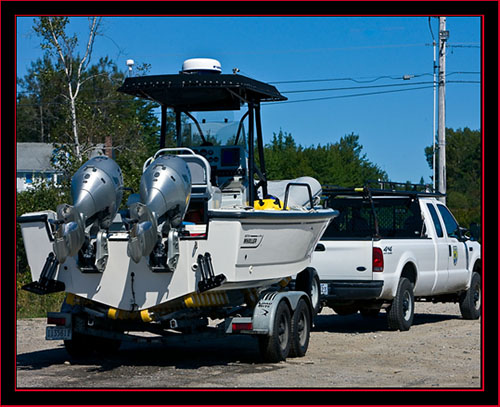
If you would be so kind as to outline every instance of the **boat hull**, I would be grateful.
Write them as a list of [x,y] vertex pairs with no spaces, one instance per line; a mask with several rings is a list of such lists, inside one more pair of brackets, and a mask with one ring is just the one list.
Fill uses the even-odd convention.
[[[200,238],[180,238],[179,243],[179,259],[174,272],[153,272],[144,256],[137,264],[127,255],[128,233],[124,231],[110,233],[108,240],[109,255],[106,267],[103,272],[83,273],[78,266],[76,256],[68,258],[58,269],[55,279],[64,283],[67,292],[113,308],[129,311],[138,311],[159,306],[199,291],[198,284],[203,278],[198,263],[198,256],[209,252],[215,275],[223,274],[226,278],[223,284],[209,291],[215,292],[266,287],[296,274],[308,266],[315,246],[335,212],[331,210],[305,211],[261,211],[249,210],[210,210],[206,233]],[[23,236],[27,249],[33,280],[37,278],[51,247],[50,236],[41,226],[22,224]],[[45,253],[33,253],[41,250]],[[34,234],[34,229],[40,233]]]

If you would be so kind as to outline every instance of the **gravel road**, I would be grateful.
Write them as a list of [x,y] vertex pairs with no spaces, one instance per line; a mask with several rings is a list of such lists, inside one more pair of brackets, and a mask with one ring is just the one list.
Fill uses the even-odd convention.
[[417,303],[414,324],[409,332],[393,332],[386,329],[384,312],[375,320],[365,320],[359,314],[342,318],[326,308],[317,316],[306,356],[301,358],[288,358],[286,362],[274,364],[263,363],[260,358],[256,340],[251,337],[237,336],[215,339],[201,343],[193,342],[181,345],[123,345],[116,356],[80,361],[70,359],[61,341],[45,341],[45,319],[25,319],[17,321],[17,388],[279,388],[479,388],[481,384],[481,321],[462,320],[457,304],[439,304]]

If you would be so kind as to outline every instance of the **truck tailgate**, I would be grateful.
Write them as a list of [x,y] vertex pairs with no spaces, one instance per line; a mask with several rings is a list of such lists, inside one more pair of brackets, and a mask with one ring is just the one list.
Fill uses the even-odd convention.
[[319,275],[322,281],[333,280],[372,280],[372,248],[373,244],[372,240],[321,240],[318,244],[313,254],[311,266],[315,268]]

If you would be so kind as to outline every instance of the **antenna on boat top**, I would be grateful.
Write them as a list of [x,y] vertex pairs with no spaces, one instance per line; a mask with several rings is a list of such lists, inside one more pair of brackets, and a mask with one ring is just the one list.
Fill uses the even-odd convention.
[[128,67],[129,73],[129,77],[133,75],[132,74],[133,67],[135,63],[133,59],[127,59],[126,64]]
[[220,74],[222,71],[221,64],[218,60],[209,58],[193,58],[185,60],[183,64],[181,73],[193,74],[200,73],[211,73]]

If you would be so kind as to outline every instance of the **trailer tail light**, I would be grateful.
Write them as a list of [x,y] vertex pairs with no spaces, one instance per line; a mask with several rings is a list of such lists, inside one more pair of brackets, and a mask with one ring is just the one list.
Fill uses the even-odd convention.
[[47,319],[47,324],[51,325],[64,326],[66,325],[66,318],[64,317],[55,317],[49,316]]
[[382,249],[377,247],[373,247],[372,267],[372,271],[375,272],[383,272],[384,266],[384,261]]
[[253,329],[253,325],[250,321],[250,323],[232,323],[232,330],[233,332],[240,331],[250,331]]

